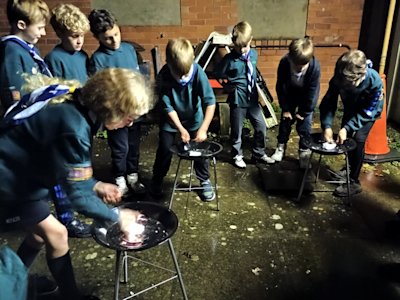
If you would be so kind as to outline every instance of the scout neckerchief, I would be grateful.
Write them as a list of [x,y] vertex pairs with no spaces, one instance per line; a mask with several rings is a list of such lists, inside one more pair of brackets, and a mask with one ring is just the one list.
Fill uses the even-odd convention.
[[240,59],[246,62],[246,66],[247,66],[246,70],[247,84],[248,95],[249,95],[253,92],[252,91],[254,84],[253,73],[254,69],[252,63],[250,59],[250,54],[251,50],[250,49],[247,53],[243,53],[240,57]]
[[196,65],[192,64],[188,73],[180,78],[177,76],[172,72],[171,73],[171,74],[177,82],[178,83],[182,86],[185,86],[192,81],[196,72],[195,66]]
[[37,52],[32,44],[29,44],[17,36],[13,35],[9,35],[1,38],[1,42],[8,41],[12,41],[18,44],[23,47],[26,51],[28,51],[31,56],[35,62],[36,62],[39,67],[40,73],[41,73],[50,77],[53,77],[47,65]]
[[30,93],[23,96],[21,100],[17,102],[8,109],[3,119],[0,124],[0,128],[5,128],[20,124],[26,119],[33,115],[39,111],[45,106],[47,105],[49,101],[58,96],[63,95],[68,93],[72,93],[75,91],[75,87],[71,87],[64,85],[59,85],[50,85],[39,88]]

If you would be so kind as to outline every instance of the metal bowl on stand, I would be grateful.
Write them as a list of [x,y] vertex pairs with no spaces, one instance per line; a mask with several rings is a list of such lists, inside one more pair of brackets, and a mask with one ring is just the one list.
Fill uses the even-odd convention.
[[92,237],[101,245],[111,249],[123,251],[141,251],[153,247],[162,243],[172,236],[175,232],[178,226],[178,219],[174,212],[166,207],[155,203],[138,201],[121,205],[120,208],[136,210],[140,212],[144,217],[140,223],[145,227],[138,242],[127,245],[123,243],[123,234],[120,229],[118,222],[107,222],[95,221],[92,226]]

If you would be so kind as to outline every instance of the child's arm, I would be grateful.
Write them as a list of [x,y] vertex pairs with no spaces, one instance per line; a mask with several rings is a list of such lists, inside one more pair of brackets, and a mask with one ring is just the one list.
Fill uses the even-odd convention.
[[358,97],[358,99],[350,99],[357,102],[357,110],[355,111],[353,116],[343,127],[350,135],[355,132],[362,128],[366,123],[376,120],[380,115],[383,109],[384,99],[383,87],[383,83],[378,73],[374,70],[368,68],[367,76],[364,83],[363,81],[360,85],[366,85],[366,87],[361,93]]
[[201,126],[198,130],[196,134],[196,138],[194,140],[197,142],[202,142],[206,140],[207,138],[207,132],[210,124],[213,118],[215,110],[215,103],[214,105],[210,105],[206,107],[205,114],[203,122]]
[[336,86],[334,82],[335,78],[332,78],[329,83],[329,87],[328,90],[322,100],[319,107],[320,113],[320,120],[322,129],[324,130],[332,127],[333,120],[337,109],[337,105],[339,93],[338,87]]
[[216,103],[215,95],[208,80],[208,78],[204,71],[200,67],[198,70],[198,77],[197,92],[202,102],[202,107],[206,107],[205,108],[204,118],[202,124],[198,130],[196,134],[195,141],[198,142],[202,142],[207,139],[207,132],[214,115]]
[[314,68],[311,75],[310,76],[310,81],[306,95],[304,103],[300,104],[298,113],[302,118],[306,117],[311,114],[314,110],[316,106],[318,100],[320,87],[320,66],[318,61],[315,58],[313,59],[314,63]]
[[327,142],[333,142],[333,134],[332,125],[335,114],[337,108],[337,104],[339,93],[338,89],[334,83],[335,78],[332,78],[329,83],[329,88],[322,100],[319,107],[320,113],[320,119],[322,130],[323,130],[324,138]]
[[234,92],[235,88],[235,86],[230,83],[227,74],[229,70],[230,59],[228,54],[226,54],[221,61],[217,65],[213,73],[213,75],[223,87],[223,88],[225,92],[230,94],[230,93]]
[[96,60],[96,54],[94,53],[90,59],[88,65],[88,73],[91,75],[95,74],[96,72],[105,68],[97,58]]
[[15,102],[20,100],[22,96],[21,88],[24,82],[24,80],[21,75],[24,71],[22,58],[17,56],[16,53],[9,52],[7,57],[4,61],[3,72],[1,79],[5,90],[1,92],[2,96],[2,105],[7,108],[15,103]]
[[276,86],[275,86],[279,104],[283,113],[288,112],[289,112],[289,106],[287,102],[286,95],[286,90],[285,86],[287,81],[291,79],[287,75],[291,73],[290,72],[289,64],[286,57],[282,58],[279,64],[277,72],[277,79]]
[[183,126],[176,111],[172,111],[168,113],[168,115],[169,117],[174,124],[176,128],[177,128],[181,135],[181,139],[183,143],[189,143],[190,141],[190,135],[188,131]]

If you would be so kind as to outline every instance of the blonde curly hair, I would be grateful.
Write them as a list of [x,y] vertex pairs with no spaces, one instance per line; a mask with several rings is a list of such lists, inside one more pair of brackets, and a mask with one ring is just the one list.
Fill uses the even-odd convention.
[[[75,93],[63,95],[52,99],[51,103],[59,103],[75,99],[79,101],[93,113],[101,123],[119,122],[128,116],[135,117],[141,116],[149,112],[153,107],[155,103],[155,99],[153,96],[153,87],[143,74],[127,69],[119,68],[107,68],[96,73],[87,80],[86,84]],[[58,84],[66,85],[70,87],[71,92],[81,85],[77,80],[67,80],[60,78],[51,78],[41,74],[36,75],[25,75],[26,84],[22,87],[24,91],[31,92],[36,89],[47,85]]]
[[149,112],[154,107],[153,87],[143,74],[128,69],[118,68],[107,68],[96,73],[88,80],[81,90],[81,100],[84,105],[98,117],[100,121],[104,123],[117,122],[128,116],[132,116],[139,117]]
[[90,27],[88,19],[84,13],[77,7],[71,4],[60,4],[52,9],[52,15],[50,19],[50,23],[56,33],[59,37],[67,32],[76,33],[85,33],[89,31]]

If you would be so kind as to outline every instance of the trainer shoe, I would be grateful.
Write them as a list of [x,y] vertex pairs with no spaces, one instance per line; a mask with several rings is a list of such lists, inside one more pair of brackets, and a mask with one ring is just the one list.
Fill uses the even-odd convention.
[[274,161],[278,162],[282,161],[284,154],[284,148],[277,147],[274,154],[271,157]]
[[242,169],[246,168],[246,164],[243,159],[243,156],[241,155],[237,155],[232,159],[234,159],[234,163],[237,167]]
[[91,226],[82,222],[79,219],[75,218],[69,222],[64,226],[66,227],[68,232],[68,236],[72,238],[84,238],[91,237]]
[[115,177],[115,182],[123,197],[129,190],[124,176],[120,176],[116,178]]
[[206,180],[206,181],[201,182],[202,190],[200,195],[202,200],[206,202],[207,202],[211,201],[215,199],[215,194],[212,186],[210,180]]
[[132,173],[128,175],[127,176],[127,182],[135,194],[136,193],[144,193],[146,189],[144,185],[140,182],[138,177],[138,173]]
[[348,193],[347,184],[343,184],[337,187],[333,193],[335,196],[339,197],[343,197],[352,196],[362,192],[362,189],[360,184],[359,183],[351,182],[350,184],[349,195]]
[[271,164],[276,163],[274,162],[276,161],[267,155],[265,154],[260,157],[256,157],[254,154],[252,157],[252,159],[257,162],[257,161],[262,162],[269,164]]

